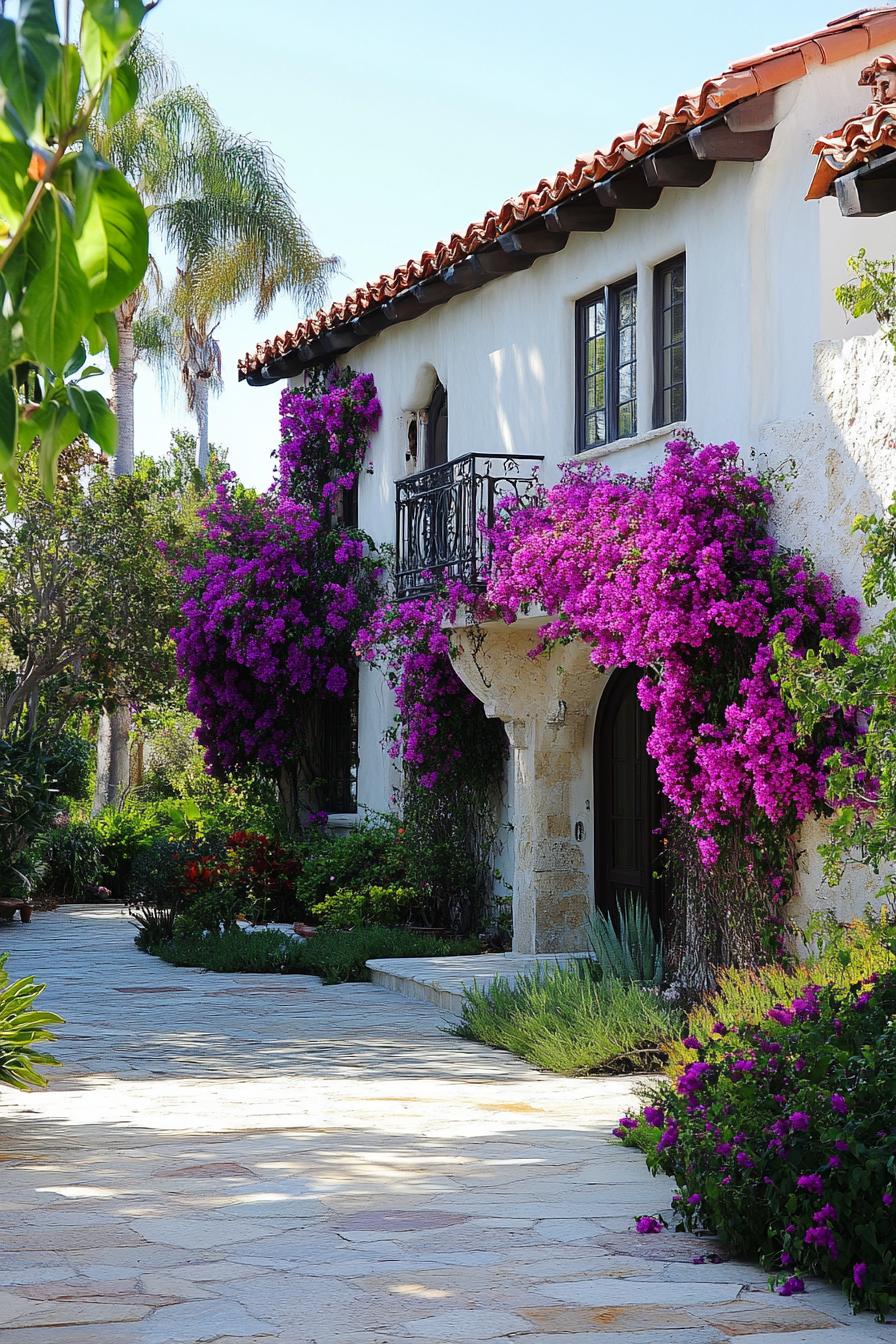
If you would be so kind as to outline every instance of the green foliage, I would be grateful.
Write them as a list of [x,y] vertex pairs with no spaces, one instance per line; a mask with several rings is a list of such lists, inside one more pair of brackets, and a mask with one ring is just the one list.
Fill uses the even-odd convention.
[[627,897],[625,901],[617,900],[616,918],[596,909],[587,924],[587,935],[592,954],[604,979],[617,979],[625,982],[659,987],[663,977],[663,950],[662,933],[657,934],[641,897]]
[[[8,500],[15,502],[18,489],[17,456],[38,441],[39,478],[48,497],[54,492],[59,454],[81,433],[91,438],[105,451],[115,450],[115,421],[103,396],[82,386],[98,370],[85,364],[88,350],[95,355],[106,348],[112,311],[140,285],[148,263],[148,222],[141,198],[120,173],[96,153],[89,132],[100,107],[110,123],[129,112],[138,89],[128,56],[147,8],[141,0],[85,0],[78,47],[59,29],[53,0],[22,2],[15,20],[0,16],[0,222],[0,473],[5,479]],[[67,31],[69,6],[63,8]]]
[[828,800],[834,813],[827,843],[822,848],[825,878],[836,885],[848,860],[861,862],[882,878],[880,896],[896,903],[896,878],[888,868],[896,858],[896,606],[896,500],[892,501],[883,517],[857,517],[853,528],[865,535],[863,550],[867,563],[862,592],[869,605],[887,604],[876,626],[857,640],[857,653],[848,653],[832,641],[824,640],[819,650],[794,658],[780,638],[774,644],[783,699],[795,716],[798,730],[804,738],[821,729],[836,711],[852,716],[859,730],[850,751],[838,750],[826,761]]
[[46,745],[34,735],[26,734],[0,736],[0,882],[14,882],[20,861],[25,849],[50,822],[60,805],[62,795],[83,788],[85,773],[85,745],[69,734],[60,734],[49,739]]
[[710,1035],[677,1081],[651,1090],[656,1113],[643,1114],[656,1125],[647,1164],[675,1179],[680,1227],[719,1235],[737,1256],[759,1259],[776,1280],[811,1275],[837,1283],[856,1310],[873,1310],[882,1318],[896,1306],[896,1244],[893,1237],[896,1178],[893,1151],[893,1116],[896,1105],[896,972],[845,989],[830,985],[806,990],[760,1025],[738,1024],[738,1030]]
[[848,266],[856,277],[855,281],[838,286],[835,292],[836,301],[855,319],[872,313],[877,320],[896,357],[896,258],[877,260],[867,258],[866,251],[863,247],[856,256],[848,260]]
[[58,1061],[35,1047],[37,1043],[54,1040],[56,1036],[47,1028],[62,1023],[63,1019],[56,1014],[35,1009],[33,1005],[46,986],[35,983],[31,975],[11,983],[6,968],[7,954],[0,954],[0,1083],[22,1090],[32,1087],[43,1087],[47,1083],[37,1069],[58,1065]]
[[303,909],[310,911],[340,889],[359,891],[368,886],[374,885],[386,887],[402,883],[405,878],[408,847],[403,829],[395,818],[374,816],[344,833],[319,832],[308,837],[308,848],[296,886],[297,900]]
[[128,900],[134,905],[179,910],[187,898],[187,865],[205,855],[222,856],[224,848],[224,836],[205,833],[199,838],[174,838],[166,834],[158,834],[132,859],[128,887]]
[[54,826],[42,838],[39,847],[45,867],[41,888],[54,899],[75,902],[86,900],[95,894],[95,888],[101,885],[104,874],[100,843],[93,826],[85,822],[73,822],[66,825]]
[[0,720],[0,734],[24,725],[61,727],[72,714],[120,702],[165,704],[175,698],[176,668],[170,632],[179,612],[180,584],[157,544],[186,545],[196,528],[195,508],[190,500],[180,507],[150,470],[131,477],[112,477],[105,465],[77,446],[63,454],[57,491],[52,501],[44,499],[32,452],[20,463],[20,497],[16,515],[0,516]]
[[465,989],[461,1023],[456,1029],[457,1035],[511,1051],[541,1068],[567,1075],[598,1073],[616,1074],[652,1070],[664,1059],[666,1042],[675,1032],[679,1017],[662,1003],[658,995],[638,985],[614,978],[599,979],[587,961],[562,965],[517,977],[512,984],[500,976],[485,988],[475,987]]
[[312,919],[324,928],[346,929],[373,924],[390,927],[406,924],[410,918],[416,902],[415,894],[411,888],[397,883],[386,886],[376,885],[353,888],[340,887],[311,909]]
[[177,937],[172,941],[148,949],[168,962],[224,972],[280,972],[317,975],[327,984],[371,979],[366,960],[380,958],[466,955],[478,950],[478,941],[437,938],[404,930],[371,927],[352,931],[321,931],[304,943],[275,931],[266,931],[248,934],[236,929],[217,935],[211,934],[195,937]]
[[[790,1002],[811,983],[831,983],[842,989],[873,974],[896,968],[893,927],[888,923],[885,913],[840,925],[833,916],[817,912],[810,920],[806,930],[807,958],[789,965],[771,963],[756,969],[723,968],[719,973],[716,990],[690,1011],[689,1034],[702,1041],[708,1039],[715,1023],[720,1022],[729,1028],[742,1023],[758,1025],[765,1021],[767,1012],[776,1005]],[[671,1040],[668,1047],[670,1073],[678,1071],[696,1057],[680,1040]]]

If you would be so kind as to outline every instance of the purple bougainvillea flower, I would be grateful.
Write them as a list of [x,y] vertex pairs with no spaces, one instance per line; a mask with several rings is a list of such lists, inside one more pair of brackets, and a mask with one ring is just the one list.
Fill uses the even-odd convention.
[[701,1049],[701,1042],[692,1033],[682,1038],[682,1044],[688,1049],[696,1051]]
[[662,1109],[651,1106],[645,1106],[642,1113],[645,1123],[654,1128],[662,1128],[665,1124],[665,1114]]
[[722,1037],[728,1034],[728,1027],[723,1023],[719,1021],[712,1026],[712,1033],[721,1037]]
[[803,1279],[797,1276],[791,1276],[783,1283],[779,1285],[776,1291],[779,1295],[787,1297],[805,1292],[805,1285]]
[[660,1233],[663,1229],[663,1225],[661,1221],[652,1216],[640,1216],[635,1221],[635,1229],[638,1234],[651,1234]]
[[782,1025],[787,1026],[792,1025],[794,1018],[793,1012],[781,1006],[776,1006],[769,1010],[766,1015],[770,1019],[775,1021]]
[[700,1204],[702,1200],[702,1194],[695,1192],[688,1197],[687,1202],[689,1206],[696,1206]]
[[854,1285],[859,1289],[864,1288],[867,1276],[867,1264],[864,1262],[858,1262],[853,1265],[852,1274]]
[[816,1196],[822,1196],[824,1192],[824,1183],[822,1177],[815,1173],[799,1175],[796,1183],[798,1189],[806,1191]]
[[893,1206],[894,1202],[894,1196],[890,1191],[885,1191],[882,1195],[882,1203],[888,1208]]
[[808,1113],[801,1111],[795,1111],[789,1117],[789,1125],[792,1130],[805,1132],[810,1128],[811,1118]]
[[832,1093],[830,1099],[830,1104],[833,1111],[842,1116],[847,1114],[848,1110],[848,1105],[845,1098],[840,1093]]

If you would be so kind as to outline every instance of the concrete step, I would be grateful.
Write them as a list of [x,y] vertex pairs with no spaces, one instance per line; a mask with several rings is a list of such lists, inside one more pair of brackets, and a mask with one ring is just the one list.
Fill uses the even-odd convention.
[[372,983],[413,999],[431,1002],[451,1017],[460,1017],[464,989],[475,984],[483,989],[499,977],[513,983],[518,976],[531,973],[540,967],[551,967],[584,957],[585,953],[534,954],[505,953],[452,957],[371,959],[366,964],[370,970]]

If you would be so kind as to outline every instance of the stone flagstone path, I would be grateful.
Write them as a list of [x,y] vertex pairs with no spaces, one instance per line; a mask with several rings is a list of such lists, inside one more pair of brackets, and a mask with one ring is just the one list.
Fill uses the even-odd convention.
[[734,1262],[694,1265],[690,1259],[712,1247],[681,1235],[634,1235],[631,1217],[668,1204],[669,1183],[650,1179],[639,1157],[606,1140],[630,1093],[626,1080],[566,1080],[540,1074],[506,1055],[444,1036],[438,1009],[365,984],[325,988],[310,977],[219,976],[166,966],[134,949],[130,924],[119,910],[71,907],[0,929],[0,951],[9,950],[11,971],[48,979],[46,1003],[68,1019],[56,1051],[65,1065],[46,1093],[0,1095],[0,1344],[414,1344],[521,1341],[526,1344],[849,1344],[896,1339],[896,1328],[850,1317],[837,1293],[814,1283],[803,1299],[769,1295],[759,1269]]

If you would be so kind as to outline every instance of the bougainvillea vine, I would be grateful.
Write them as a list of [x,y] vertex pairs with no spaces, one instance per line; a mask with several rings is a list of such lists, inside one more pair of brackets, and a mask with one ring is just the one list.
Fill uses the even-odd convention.
[[639,685],[641,704],[655,714],[648,744],[664,794],[694,828],[703,862],[710,867],[718,856],[718,833],[733,822],[791,830],[824,799],[826,755],[850,736],[854,726],[835,714],[824,721],[812,741],[801,741],[773,677],[775,636],[782,635],[796,655],[828,638],[851,650],[860,624],[857,601],[835,593],[832,581],[803,555],[785,552],[767,531],[772,498],[768,485],[742,468],[735,444],[701,446],[679,439],[667,444],[664,459],[641,479],[612,473],[601,463],[572,464],[553,489],[542,488],[532,506],[509,501],[492,533],[492,572],[486,598],[511,622],[528,605],[540,605],[549,615],[534,652],[573,636],[589,643],[595,665],[606,668],[635,666],[646,669]]
[[301,767],[307,780],[314,776],[315,707],[344,696],[355,661],[352,642],[375,602],[380,570],[371,539],[343,520],[345,499],[356,483],[381,412],[372,377],[336,369],[304,387],[284,390],[280,400],[281,439],[273,484],[261,495],[240,486],[231,472],[220,482],[215,500],[204,514],[204,552],[182,571],[186,590],[182,624],[174,633],[180,668],[189,681],[188,706],[200,720],[199,737],[216,772],[254,763],[277,769]]

